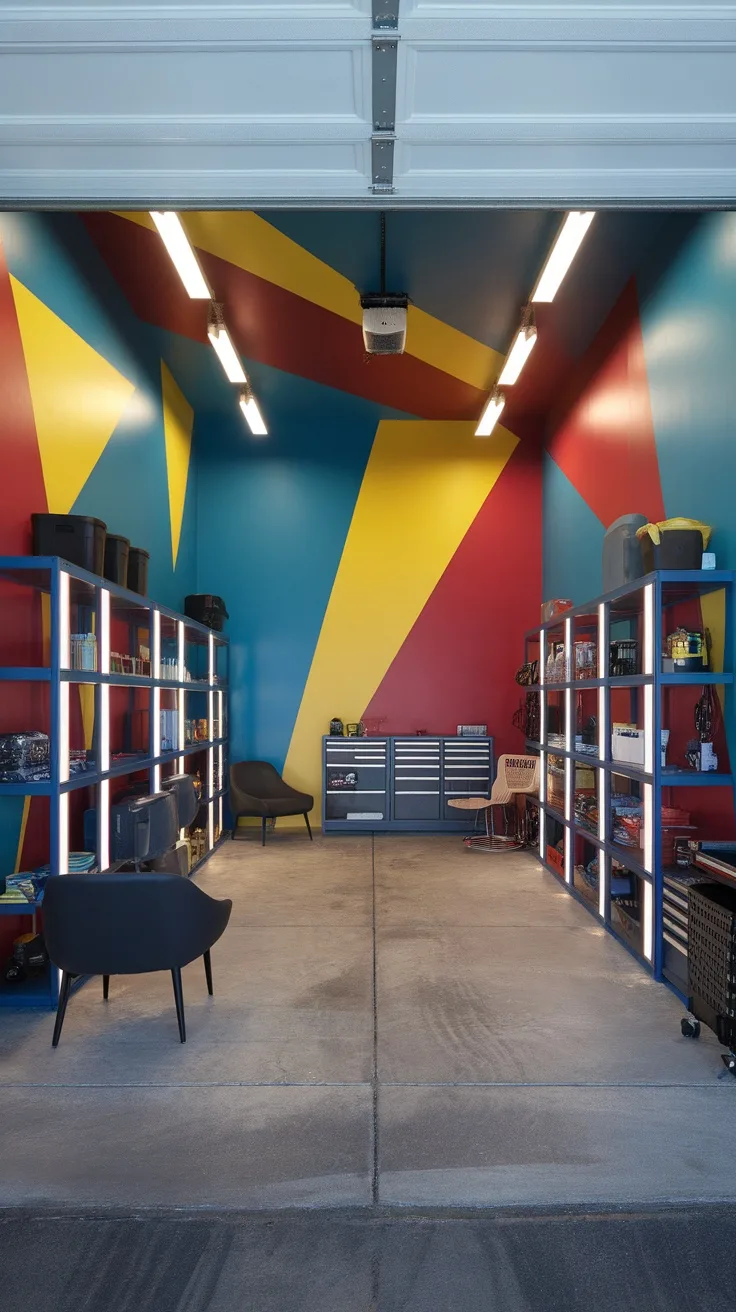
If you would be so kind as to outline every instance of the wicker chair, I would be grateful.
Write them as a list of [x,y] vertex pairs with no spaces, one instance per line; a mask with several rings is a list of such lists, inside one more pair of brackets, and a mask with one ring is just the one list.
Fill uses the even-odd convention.
[[[484,832],[467,836],[464,840],[466,846],[471,849],[497,853],[518,850],[526,844],[525,823],[525,812],[519,807],[519,799],[529,795],[538,795],[539,785],[539,758],[535,756],[505,754],[499,758],[497,773],[490,797],[477,797],[452,799],[449,804],[459,810],[474,811],[477,819],[483,811],[485,821]],[[497,834],[494,821],[494,807],[503,807],[504,819],[504,834]]]

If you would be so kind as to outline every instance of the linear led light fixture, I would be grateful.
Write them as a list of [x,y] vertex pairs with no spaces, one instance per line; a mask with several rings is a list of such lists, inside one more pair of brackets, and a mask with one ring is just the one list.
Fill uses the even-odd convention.
[[521,325],[515,337],[507,356],[498,380],[498,385],[512,385],[516,383],[536,343],[537,333],[533,312],[530,308],[526,307],[523,314]]
[[551,303],[569,269],[595,215],[595,212],[569,212],[565,219],[543,268],[531,298],[533,303]]
[[210,308],[208,322],[208,337],[221,363],[227,377],[230,382],[246,385],[248,381],[240,358],[233,344],[224,322],[221,305],[212,301]]
[[202,300],[212,300],[212,293],[178,214],[174,212],[151,212],[150,213],[170,257],[190,298]]
[[475,437],[485,437],[490,436],[499,420],[505,406],[505,396],[503,392],[499,391],[498,387],[494,386],[475,432]]
[[239,405],[252,435],[258,437],[268,435],[268,431],[256,401],[248,386],[241,390]]

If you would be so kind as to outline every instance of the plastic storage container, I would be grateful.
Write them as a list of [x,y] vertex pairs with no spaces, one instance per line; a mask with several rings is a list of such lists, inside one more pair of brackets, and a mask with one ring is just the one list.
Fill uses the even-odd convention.
[[32,514],[33,554],[40,556],[58,556],[99,576],[103,575],[106,537],[106,523],[95,518],[85,516],[44,514]]
[[185,614],[196,621],[220,632],[223,627],[223,620],[229,618],[224,602],[221,597],[210,594],[190,594],[185,599]]
[[143,549],[130,546],[129,550],[127,574],[127,585],[128,589],[145,596],[148,590],[148,577],[149,553]]
[[644,572],[641,541],[637,538],[637,530],[647,524],[647,517],[639,514],[629,514],[620,517],[609,526],[604,538],[602,564],[602,587],[605,594],[642,576]]
[[121,536],[107,533],[104,560],[104,577],[108,580],[123,587],[127,586],[128,569],[130,542],[127,538]]

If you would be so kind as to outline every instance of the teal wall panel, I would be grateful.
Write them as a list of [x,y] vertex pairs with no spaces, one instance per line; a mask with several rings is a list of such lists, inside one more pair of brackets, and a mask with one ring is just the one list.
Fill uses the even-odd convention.
[[543,525],[542,548],[543,586],[544,599],[569,598],[578,605],[600,594],[602,575],[602,548],[605,528],[549,454],[545,453],[543,460]]
[[733,362],[736,337],[736,212],[705,215],[659,285],[642,298],[641,317],[651,404],[667,516],[686,516],[712,523],[716,531],[713,543],[721,566],[736,569],[736,428],[736,370]]

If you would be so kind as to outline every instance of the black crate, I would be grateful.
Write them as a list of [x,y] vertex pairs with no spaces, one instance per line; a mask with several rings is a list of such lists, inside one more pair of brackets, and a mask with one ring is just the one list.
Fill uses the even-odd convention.
[[[689,893],[688,937],[688,964],[689,992],[693,998],[701,1000],[708,1012],[726,1020],[736,1018],[736,891],[719,884],[699,884],[691,887]],[[707,1024],[713,1024],[708,1016],[703,1016]]]

